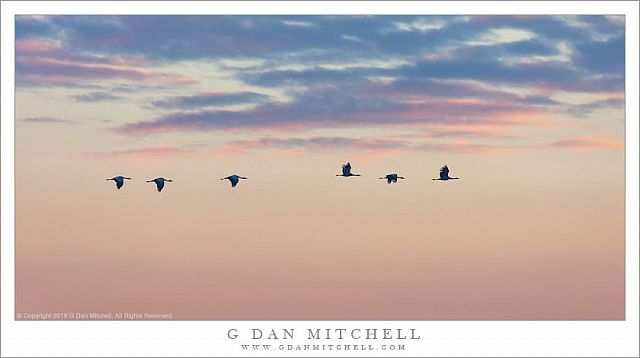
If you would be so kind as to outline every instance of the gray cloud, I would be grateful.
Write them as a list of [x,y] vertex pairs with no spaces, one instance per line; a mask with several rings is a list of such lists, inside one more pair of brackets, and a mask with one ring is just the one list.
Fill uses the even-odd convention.
[[76,101],[81,102],[85,102],[89,103],[96,102],[119,100],[123,99],[123,97],[117,96],[107,92],[93,92],[88,94],[73,96],[72,98]]
[[20,121],[27,123],[43,123],[64,124],[76,124],[77,122],[72,120],[59,118],[55,117],[27,117],[29,118],[24,118]]
[[262,103],[269,100],[270,96],[258,93],[250,92],[240,92],[238,93],[206,93],[188,96],[173,97],[166,99],[152,102],[153,106],[161,108],[184,109],[200,108],[210,106],[227,106],[239,104],[254,103]]

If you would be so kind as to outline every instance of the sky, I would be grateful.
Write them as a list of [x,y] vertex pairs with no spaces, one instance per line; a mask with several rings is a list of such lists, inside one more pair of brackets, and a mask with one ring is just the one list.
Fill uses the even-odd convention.
[[[16,311],[21,312],[132,312],[171,313],[177,319],[624,319],[624,16],[16,16]],[[445,163],[460,181],[432,181]],[[173,179],[160,194],[148,180],[161,176]],[[335,177],[347,160],[361,177]],[[107,179],[118,175],[133,177],[120,191]],[[234,188],[220,178],[233,174],[249,177]],[[394,172],[408,179],[391,185],[377,178]]]

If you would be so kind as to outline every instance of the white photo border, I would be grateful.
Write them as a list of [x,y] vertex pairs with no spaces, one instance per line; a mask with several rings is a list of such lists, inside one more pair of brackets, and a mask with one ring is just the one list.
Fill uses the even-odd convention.
[[[302,356],[514,356],[602,356],[637,357],[639,328],[638,245],[638,135],[639,131],[638,48],[638,1],[461,1],[457,2],[389,1],[352,1],[348,2],[314,1],[189,2],[167,1],[97,2],[19,1],[1,3],[2,66],[1,117],[1,184],[2,188],[1,217],[1,308],[2,356]],[[610,14],[625,15],[626,67],[625,75],[626,177],[625,224],[626,262],[626,319],[622,321],[125,321],[14,321],[14,224],[15,220],[14,135],[14,64],[14,16],[20,14],[164,14],[168,15],[189,14],[283,15],[322,14],[342,15],[361,14],[437,15],[524,14],[550,15],[555,14]],[[278,350],[250,352],[240,348],[240,341],[227,338],[229,328],[248,333],[253,327],[264,330],[290,328],[303,332],[310,328],[342,328],[349,329],[398,328],[418,330],[421,339],[406,343],[405,351],[298,351]]]

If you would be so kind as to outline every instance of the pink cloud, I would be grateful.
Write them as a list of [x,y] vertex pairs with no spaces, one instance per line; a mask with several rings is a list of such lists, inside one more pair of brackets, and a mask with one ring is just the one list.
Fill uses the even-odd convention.
[[299,138],[277,138],[266,137],[254,140],[239,140],[228,143],[219,150],[223,153],[234,154],[260,149],[274,149],[286,153],[293,154],[299,151],[322,152],[350,149],[354,149],[369,152],[386,151],[391,149],[402,148],[406,147],[408,143],[401,140],[384,138],[376,139],[361,139],[342,137],[321,137]]
[[611,150],[622,149],[624,148],[624,141],[610,137],[600,136],[582,136],[576,137],[567,138],[541,146],[547,148],[558,148],[577,151],[592,150],[607,149]]
[[139,148],[133,149],[120,150],[105,152],[96,152],[86,153],[84,154],[93,157],[107,158],[111,157],[118,158],[124,157],[140,159],[157,159],[166,157],[194,155],[194,151],[173,146],[156,146],[154,147]]
[[515,135],[509,134],[500,128],[496,126],[466,125],[452,126],[443,125],[441,126],[436,125],[424,128],[424,132],[412,135],[415,138],[444,138],[449,137],[466,138],[470,137],[498,139],[512,139],[518,137]]
[[121,78],[139,81],[148,81],[174,85],[183,85],[197,83],[196,79],[185,75],[166,73],[162,73],[149,69],[150,60],[141,56],[123,57],[124,56],[111,57],[99,56],[74,52],[63,48],[53,42],[41,40],[30,39],[16,41],[16,72],[18,81],[28,81],[40,83],[61,84],[67,84],[97,79],[117,79]]
[[359,160],[372,160],[397,156],[409,152],[416,151],[445,152],[457,154],[479,154],[490,155],[510,153],[525,148],[518,146],[505,146],[477,144],[464,140],[459,140],[449,143],[414,143],[393,136],[374,139],[360,139],[340,137],[283,138],[264,138],[253,140],[240,140],[231,142],[220,148],[219,152],[226,154],[239,154],[254,150],[275,150],[281,154],[296,155],[305,152],[323,153],[336,151],[353,150],[359,152],[355,157]]
[[[358,95],[359,88],[347,85],[344,96],[337,95],[335,90],[311,89],[302,93],[287,103],[270,101],[249,109],[237,110],[223,110],[191,106],[190,111],[175,112],[120,125],[113,130],[126,135],[147,135],[153,133],[228,130],[251,130],[273,132],[301,131],[316,128],[356,128],[364,126],[392,126],[408,128],[426,128],[476,130],[476,136],[486,133],[491,137],[502,128],[519,127],[551,127],[556,125],[548,116],[561,110],[555,107],[531,105],[524,99],[514,95],[492,94],[495,98],[449,98],[424,96],[420,98],[418,94],[395,94],[382,91],[386,86],[371,85],[380,92],[371,97],[375,92]],[[469,93],[482,94],[479,89],[473,88]],[[446,91],[454,91],[465,86],[457,86]],[[172,99],[164,101],[170,103]]]
[[60,47],[54,42],[36,39],[28,39],[24,40],[19,40],[15,42],[15,51],[22,54],[29,53],[33,53],[52,52],[60,49]]
[[192,77],[184,75],[172,75],[164,74],[160,76],[159,77],[161,81],[163,81],[168,84],[177,85],[183,85],[194,84],[199,83],[199,81]]
[[129,67],[109,65],[107,64],[85,64],[71,61],[42,57],[29,57],[21,60],[19,65],[21,69],[30,70],[29,74],[37,75],[42,77],[53,76],[72,78],[92,78],[119,77],[138,80],[148,78],[154,75],[151,71],[142,69],[133,69]]
[[495,155],[506,154],[523,149],[523,147],[517,146],[501,146],[495,145],[477,144],[464,140],[457,140],[451,143],[435,144],[430,143],[420,144],[414,147],[416,148],[414,149],[432,152],[443,152],[457,154],[472,154]]

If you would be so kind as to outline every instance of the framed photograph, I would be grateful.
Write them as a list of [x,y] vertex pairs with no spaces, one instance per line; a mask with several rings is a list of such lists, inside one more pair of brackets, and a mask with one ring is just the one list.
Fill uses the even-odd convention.
[[638,2],[169,2],[2,2],[2,356],[638,356]]

